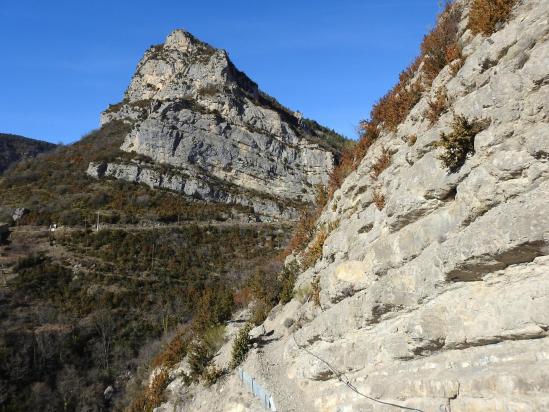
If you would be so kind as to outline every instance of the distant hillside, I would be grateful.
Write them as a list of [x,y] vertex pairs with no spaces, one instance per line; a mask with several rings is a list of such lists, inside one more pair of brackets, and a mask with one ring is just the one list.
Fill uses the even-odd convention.
[[0,173],[2,173],[11,165],[21,160],[32,158],[41,153],[54,149],[57,146],[54,144],[17,135],[0,133]]

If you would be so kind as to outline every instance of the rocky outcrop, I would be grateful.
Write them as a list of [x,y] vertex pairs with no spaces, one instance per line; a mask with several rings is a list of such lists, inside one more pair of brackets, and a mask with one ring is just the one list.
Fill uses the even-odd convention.
[[11,134],[4,134],[0,133],[0,174],[4,172],[8,167],[22,160],[31,159],[42,153],[52,150],[57,146],[54,144]]
[[117,162],[90,165],[89,174],[96,177],[108,176],[134,181],[156,180],[150,186],[167,188],[212,201],[225,201],[242,198],[231,187],[256,194],[248,201],[237,199],[237,203],[262,203],[265,198],[274,199],[285,215],[296,215],[294,205],[313,202],[317,185],[325,185],[339,150],[344,142],[343,138],[311,121],[304,120],[299,113],[293,113],[259,90],[258,86],[235,67],[224,50],[219,50],[199,41],[185,31],[177,30],[168,36],[165,43],[148,49],[140,63],[122,102],[112,106],[101,115],[102,124],[115,120],[122,120],[133,124],[132,130],[125,139],[121,148],[132,163],[128,165]]
[[[263,326],[271,333],[269,343],[259,349],[253,349],[243,366],[273,395],[279,411],[333,411],[400,410],[393,404],[425,411],[540,411],[549,409],[549,101],[549,11],[544,0],[519,1],[509,22],[490,37],[474,36],[466,28],[466,17],[461,23],[460,41],[466,58],[460,70],[453,74],[447,66],[394,134],[383,132],[359,166],[335,193],[318,222],[333,229],[324,243],[322,257],[299,277],[295,290],[307,288],[315,277],[320,283],[320,308],[310,301],[303,303],[295,299],[285,306],[276,308]],[[441,149],[433,144],[449,131],[456,115],[487,120],[488,126],[474,139],[474,152],[457,172],[449,172],[439,159]],[[245,395],[235,401],[239,383],[232,376],[211,389],[194,391],[195,398],[178,407],[206,411],[207,399],[216,397],[216,410],[230,410],[229,404],[242,410],[258,410]],[[432,125],[422,116],[436,91],[445,86],[451,107]],[[384,148],[391,154],[390,166],[378,176],[371,171]],[[179,405],[173,396],[168,406]]]

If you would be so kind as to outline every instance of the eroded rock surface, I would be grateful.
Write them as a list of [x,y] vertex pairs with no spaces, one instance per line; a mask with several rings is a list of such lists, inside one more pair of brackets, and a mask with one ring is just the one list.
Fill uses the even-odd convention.
[[187,195],[213,201],[251,205],[257,213],[282,218],[296,218],[295,207],[313,201],[317,185],[326,185],[336,155],[344,142],[343,138],[311,121],[304,120],[299,113],[292,112],[261,91],[255,83],[235,67],[224,50],[216,49],[198,40],[184,30],[177,30],[168,36],[165,43],[148,49],[140,63],[122,102],[109,108],[102,114],[101,121],[123,120],[134,125],[121,147],[127,154],[125,161],[91,163],[87,174],[96,177],[113,177],[182,192]]
[[[344,182],[325,209],[320,223],[340,222],[324,242],[323,255],[314,266],[300,275],[295,289],[309,285],[314,276],[321,280],[321,308],[294,300],[282,308],[277,308],[263,326],[272,333],[269,344],[252,350],[243,367],[273,394],[280,411],[393,411],[399,408],[367,399],[343,384],[349,381],[360,393],[375,399],[425,411],[549,411],[549,97],[549,9],[545,0],[519,1],[509,22],[490,37],[472,36],[462,21],[461,41],[467,60],[454,76],[445,68],[396,132],[382,134],[359,166]],[[438,158],[439,150],[432,145],[450,127],[454,113],[489,120],[489,126],[475,137],[475,152],[456,173],[449,173]],[[234,407],[238,382],[232,376],[207,390],[195,390],[193,399],[183,404],[172,398],[167,405],[176,409],[208,410],[256,410],[247,398]],[[432,95],[444,85],[452,104],[433,126],[422,116]],[[392,153],[390,165],[376,180],[370,172],[383,147]],[[386,203],[380,211],[373,202],[374,191],[381,191]],[[215,392],[215,404],[205,402]],[[231,393],[231,407],[225,402]]]

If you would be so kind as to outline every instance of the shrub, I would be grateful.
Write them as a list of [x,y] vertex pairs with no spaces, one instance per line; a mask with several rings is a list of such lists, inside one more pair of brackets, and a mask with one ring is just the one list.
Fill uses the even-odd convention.
[[299,265],[295,262],[293,262],[284,267],[280,275],[282,284],[282,288],[280,294],[280,303],[285,304],[289,302],[293,296],[293,291],[299,270]]
[[199,333],[206,331],[211,326],[220,324],[229,319],[234,308],[233,292],[228,288],[216,288],[208,287],[203,292],[196,305],[196,308],[194,314],[194,324],[195,330]]
[[439,73],[447,64],[461,57],[461,50],[457,42],[458,27],[462,13],[461,8],[454,4],[448,3],[438,19],[438,23],[432,31],[425,36],[421,46],[421,53],[423,57],[423,64],[422,71],[424,75],[424,79],[429,86]]
[[216,383],[219,378],[223,375],[223,370],[222,370],[218,368],[214,365],[209,365],[206,369],[203,375],[204,381],[205,386],[210,386]]
[[310,242],[315,232],[316,222],[329,198],[328,193],[322,185],[316,185],[316,193],[315,204],[313,208],[303,211],[301,217],[287,246],[284,253],[285,256],[289,255],[294,252],[302,251]]
[[405,140],[408,145],[408,146],[412,146],[416,143],[417,139],[417,135],[413,134],[405,137]]
[[322,256],[322,252],[324,243],[328,235],[328,233],[323,227],[316,235],[313,241],[309,245],[303,254],[302,259],[302,266],[304,270],[314,265],[318,259]]
[[231,368],[233,369],[243,362],[249,350],[250,344],[249,334],[253,327],[252,323],[247,323],[240,329],[238,333],[233,342],[232,349],[232,353]]
[[311,286],[311,298],[313,299],[313,303],[320,308],[321,307],[320,302],[320,278],[316,276],[312,279]]
[[243,287],[235,292],[234,294],[234,298],[233,299],[236,306],[237,307],[241,309],[247,307],[248,305],[252,300],[252,292],[250,288],[248,287]]
[[208,328],[204,333],[202,338],[205,344],[210,348],[212,352],[217,352],[223,344],[225,340],[225,325],[215,325]]
[[30,255],[25,257],[18,260],[14,268],[16,272],[20,271],[24,269],[28,269],[42,264],[42,263],[46,262],[47,258],[42,254],[38,254],[40,255]]
[[468,26],[474,34],[481,33],[488,36],[498,30],[500,24],[504,23],[509,19],[512,9],[516,2],[516,0],[474,0],[470,9]]
[[201,339],[192,342],[189,348],[187,358],[190,370],[190,377],[197,383],[203,374],[206,368],[209,364],[214,354],[211,348]]
[[372,110],[371,117],[375,124],[379,124],[385,129],[389,131],[396,131],[399,124],[403,122],[411,110],[420,99],[423,88],[417,81],[410,83],[414,71],[417,70],[417,62],[414,65],[406,70],[401,74],[399,83],[395,86],[384,96],[379,100]]
[[[404,121],[412,109],[420,99],[423,91],[426,87],[430,87],[434,79],[446,65],[452,63],[452,71],[455,72],[461,67],[462,61],[461,49],[457,43],[458,25],[461,18],[461,10],[458,6],[448,3],[438,19],[438,24],[430,33],[425,36],[420,48],[421,52],[411,65],[400,74],[398,83],[374,105],[371,111],[369,120],[362,121],[359,126],[361,136],[352,153],[343,153],[341,163],[330,173],[329,194],[330,198],[348,175],[356,169],[372,144],[379,136],[380,128],[390,131],[396,131],[398,125]],[[421,65],[421,73],[417,72]]]
[[262,301],[258,301],[256,300],[254,304],[252,314],[250,319],[250,323],[257,326],[264,322],[273,306],[273,304]]
[[353,170],[353,165],[354,153],[356,149],[352,150],[348,149],[343,151],[340,158],[337,163],[331,171],[329,176],[328,191],[328,198],[332,198],[334,193],[341,185],[343,181]]
[[436,91],[434,98],[428,102],[428,109],[425,110],[423,114],[429,120],[430,124],[434,124],[439,118],[441,114],[445,112],[448,108],[449,104],[446,87],[443,86]]
[[382,172],[390,165],[391,155],[388,149],[382,146],[380,156],[372,166],[371,175],[372,179],[377,179]]
[[449,134],[442,133],[439,141],[434,144],[444,150],[439,157],[445,167],[452,173],[457,172],[463,166],[468,156],[474,154],[474,139],[477,134],[486,128],[487,124],[485,120],[474,119],[470,120],[461,115],[455,115],[452,124],[452,130]]
[[131,404],[128,408],[128,412],[152,412],[154,408],[158,406],[165,401],[165,397],[164,392],[170,382],[168,370],[163,368],[157,372],[149,386],[146,387],[143,391]]
[[214,96],[220,92],[219,87],[219,86],[211,83],[201,87],[198,91],[198,95],[203,96]]
[[171,339],[162,352],[155,357],[151,363],[152,367],[162,367],[171,368],[181,361],[187,353],[188,343],[188,338],[184,330],[178,332],[175,337]]
[[385,206],[385,198],[380,189],[379,188],[375,188],[373,192],[373,202],[379,210],[382,210]]

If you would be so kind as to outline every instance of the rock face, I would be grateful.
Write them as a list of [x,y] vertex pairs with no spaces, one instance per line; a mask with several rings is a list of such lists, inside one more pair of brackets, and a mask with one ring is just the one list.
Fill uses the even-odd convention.
[[248,204],[265,214],[275,216],[292,215],[296,205],[311,202],[314,198],[317,184],[326,184],[338,150],[344,142],[343,138],[311,121],[303,120],[299,113],[293,113],[259,90],[257,85],[235,67],[224,50],[219,50],[199,41],[186,31],[177,30],[168,36],[165,43],[148,49],[140,63],[122,102],[111,107],[102,114],[101,123],[120,120],[133,123],[133,128],[126,138],[121,148],[127,155],[124,162],[92,163],[87,173],[96,177],[113,177],[178,191],[207,200]]
[[[252,350],[243,367],[272,393],[280,411],[339,411],[400,410],[393,406],[364,397],[427,411],[549,411],[549,24],[549,11],[546,0],[519,1],[509,22],[490,37],[473,36],[462,21],[461,41],[466,58],[463,66],[454,76],[446,67],[395,133],[384,133],[371,148],[356,171],[347,178],[323,212],[320,223],[340,222],[324,242],[323,255],[312,268],[299,275],[296,290],[309,285],[314,276],[320,279],[320,308],[294,300],[273,312],[274,317],[263,324],[267,331],[274,331],[270,343],[259,350]],[[475,152],[456,173],[449,173],[438,158],[440,150],[432,144],[449,131],[454,113],[489,120],[490,125],[474,139]],[[244,394],[239,402],[234,399],[239,383],[231,377],[212,389],[196,391],[194,399],[176,410],[205,410],[208,397],[216,396],[217,410],[232,410],[224,405],[239,403],[240,410],[259,410]],[[452,105],[433,126],[422,116],[432,96],[444,85]],[[391,164],[377,179],[370,173],[383,148],[391,151]],[[383,194],[385,205],[380,211],[373,202],[375,192]],[[359,394],[344,384],[349,381]]]
[[2,173],[11,165],[22,160],[34,158],[41,153],[54,149],[57,145],[12,134],[4,134],[0,133],[0,174]]

